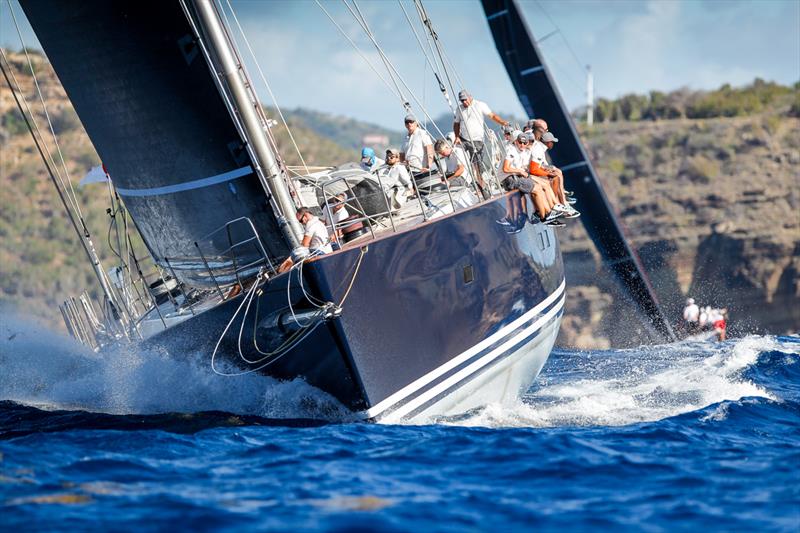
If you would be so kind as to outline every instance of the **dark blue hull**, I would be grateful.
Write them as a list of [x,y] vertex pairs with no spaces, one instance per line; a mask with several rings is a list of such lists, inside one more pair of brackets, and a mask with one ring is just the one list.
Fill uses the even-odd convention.
[[[242,295],[167,330],[148,341],[172,345],[178,338],[181,350],[210,352],[228,323],[232,325],[220,344],[220,352],[242,365],[238,352],[251,361],[260,358],[254,348],[254,338],[262,350],[293,334],[285,317],[315,309],[311,301],[341,303],[341,315],[318,324],[298,345],[275,361],[265,358],[261,364],[243,365],[261,372],[280,379],[302,378],[369,418],[412,417],[438,404],[443,412],[472,407],[473,399],[487,402],[518,395],[537,376],[555,340],[563,308],[564,270],[554,229],[518,216],[512,225],[502,223],[520,196],[511,194],[397,233],[388,233],[357,248],[346,249],[305,263],[302,270],[275,277],[264,284],[246,314]],[[453,401],[457,389],[470,391],[469,398]],[[491,390],[481,390],[481,383],[491,383]],[[240,327],[242,331],[241,348],[237,347]]]

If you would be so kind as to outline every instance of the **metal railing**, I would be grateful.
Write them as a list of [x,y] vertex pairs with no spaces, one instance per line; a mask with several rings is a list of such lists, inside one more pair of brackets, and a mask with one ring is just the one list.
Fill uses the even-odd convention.
[[[194,245],[198,252],[208,274],[221,298],[226,299],[219,281],[222,276],[229,276],[233,275],[239,288],[243,290],[242,277],[251,272],[255,275],[261,267],[267,267],[269,271],[264,273],[265,277],[276,275],[277,271],[264,246],[252,221],[247,217],[240,217],[230,221],[203,237],[200,241],[210,241],[221,232],[225,232],[228,244],[228,248],[214,254],[216,258],[226,258],[229,254],[232,271],[226,267],[221,269],[213,269],[208,260],[209,255],[205,254],[197,240]],[[238,250],[247,245],[253,245],[259,255],[257,259],[241,264],[243,257],[239,257]],[[232,228],[237,225],[242,226],[249,231],[248,236],[234,243]]]

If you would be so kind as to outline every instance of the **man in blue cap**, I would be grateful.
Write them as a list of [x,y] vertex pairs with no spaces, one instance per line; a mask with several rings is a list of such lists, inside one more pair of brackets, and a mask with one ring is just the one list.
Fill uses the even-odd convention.
[[368,172],[372,172],[385,164],[385,161],[377,157],[373,148],[368,147],[364,147],[361,152],[361,158],[360,165],[362,169]]

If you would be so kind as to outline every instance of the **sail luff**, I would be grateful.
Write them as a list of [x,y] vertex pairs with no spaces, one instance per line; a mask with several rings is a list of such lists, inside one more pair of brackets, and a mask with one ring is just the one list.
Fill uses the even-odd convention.
[[530,117],[544,118],[559,138],[559,143],[551,155],[554,162],[563,172],[566,184],[581,200],[581,221],[603,260],[640,309],[665,339],[675,339],[671,326],[663,314],[654,291],[635,251],[629,244],[578,135],[570,115],[558,91],[533,37],[519,10],[516,0],[482,0],[482,4],[499,53],[522,105]]
[[222,22],[212,0],[192,0],[198,17],[198,21],[203,29],[207,39],[213,48],[218,61],[220,73],[224,78],[236,105],[250,146],[253,150],[256,162],[256,171],[275,201],[280,225],[291,248],[297,248],[302,231],[294,214],[295,205],[285,184],[275,155],[263,130],[262,124],[243,82],[240,66],[231,49],[233,45],[228,38]]

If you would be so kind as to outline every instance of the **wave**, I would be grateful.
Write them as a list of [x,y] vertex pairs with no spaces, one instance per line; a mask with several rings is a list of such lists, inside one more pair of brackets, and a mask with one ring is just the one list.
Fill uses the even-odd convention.
[[13,317],[4,317],[0,327],[0,399],[48,410],[80,410],[120,415],[134,414],[183,413],[215,411],[272,418],[301,418],[331,420],[345,420],[349,415],[347,410],[332,397],[300,380],[281,382],[259,374],[230,377],[220,376],[210,370],[208,354],[185,354],[184,359],[177,359],[157,350],[145,350],[135,345],[121,345],[97,354],[79,345],[72,339],[52,332],[34,323]]
[[[800,347],[795,338],[749,336],[744,338],[721,343],[709,342],[686,342],[624,350],[590,351],[554,351],[534,389],[513,405],[490,405],[468,416],[449,421],[458,425],[499,427],[620,426],[656,421],[702,410],[712,406],[754,397],[775,403],[785,399],[797,400],[800,396],[796,383],[800,372]],[[709,413],[724,417],[723,410]]]

